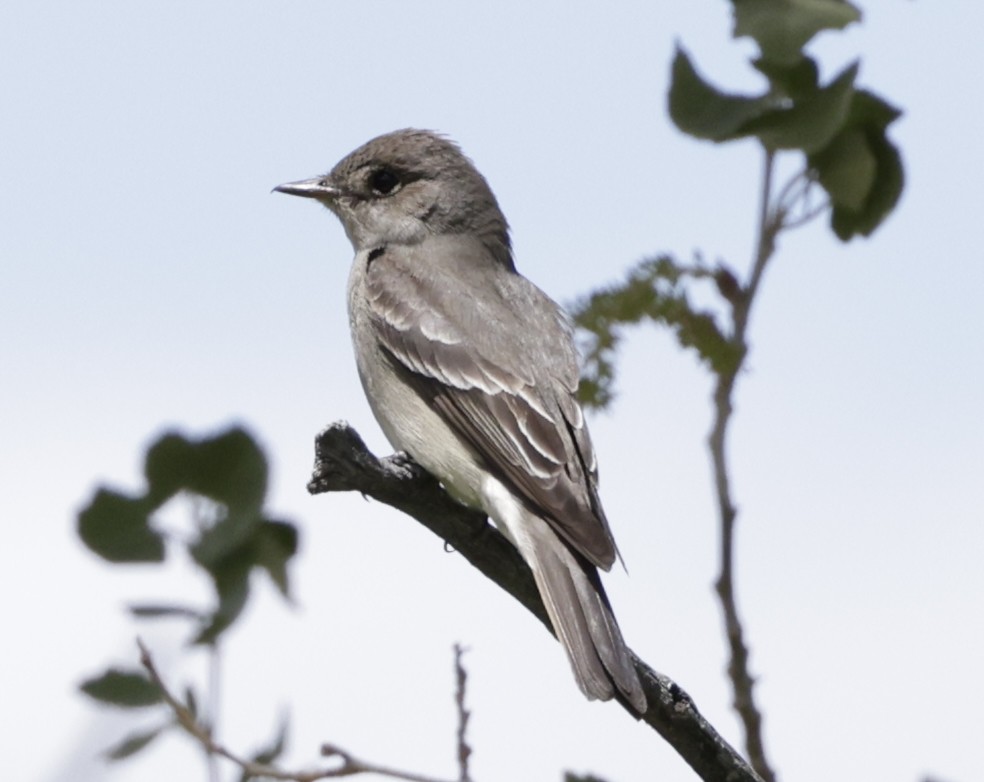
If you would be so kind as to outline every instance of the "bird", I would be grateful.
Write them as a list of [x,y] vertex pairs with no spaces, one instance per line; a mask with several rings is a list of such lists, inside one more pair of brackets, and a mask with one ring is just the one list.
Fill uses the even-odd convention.
[[431,473],[458,502],[483,511],[519,552],[530,569],[555,634],[565,650],[579,688],[589,700],[621,699],[642,715],[648,706],[641,682],[597,571],[608,571],[620,556],[598,494],[598,466],[583,411],[578,402],[579,366],[572,323],[560,306],[516,270],[507,221],[488,182],[457,144],[437,132],[407,128],[375,137],[343,158],[328,174],[275,186],[274,191],[318,200],[339,219],[355,252],[348,283],[348,310],[357,368],[370,408],[390,443]]

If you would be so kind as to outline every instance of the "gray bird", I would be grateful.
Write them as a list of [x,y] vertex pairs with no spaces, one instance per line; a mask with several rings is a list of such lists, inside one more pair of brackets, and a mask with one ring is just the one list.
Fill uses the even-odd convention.
[[640,713],[646,711],[646,698],[595,568],[611,569],[618,553],[598,495],[596,459],[576,393],[579,375],[571,325],[557,304],[514,269],[507,223],[486,180],[454,143],[432,132],[408,129],[377,137],[345,157],[326,176],[280,185],[274,190],[318,200],[340,219],[356,253],[348,284],[349,316],[359,374],[372,411],[392,446],[409,454],[463,504],[483,510],[516,547],[531,569],[555,632],[566,651],[580,689],[590,699],[608,700],[618,693]]

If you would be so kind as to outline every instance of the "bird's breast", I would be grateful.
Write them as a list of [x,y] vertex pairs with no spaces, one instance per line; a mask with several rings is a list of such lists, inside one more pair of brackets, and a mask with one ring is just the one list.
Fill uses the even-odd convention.
[[395,449],[404,451],[441,482],[459,501],[476,508],[482,508],[481,486],[486,471],[474,451],[466,445],[407,379],[406,374],[409,370],[394,363],[396,359],[387,352],[376,336],[365,288],[369,251],[357,254],[350,276],[348,290],[349,319],[358,372],[371,410],[388,440]]

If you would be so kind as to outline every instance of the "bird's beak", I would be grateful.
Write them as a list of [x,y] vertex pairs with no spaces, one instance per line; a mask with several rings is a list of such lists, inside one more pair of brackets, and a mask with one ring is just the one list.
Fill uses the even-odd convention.
[[298,196],[313,198],[330,201],[335,199],[342,194],[341,190],[330,183],[326,177],[319,177],[310,179],[286,183],[274,187],[272,191]]

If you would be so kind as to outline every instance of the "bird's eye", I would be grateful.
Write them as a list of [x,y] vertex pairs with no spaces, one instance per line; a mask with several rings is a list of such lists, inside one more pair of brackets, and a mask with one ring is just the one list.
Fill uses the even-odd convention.
[[376,193],[383,195],[387,195],[391,193],[396,189],[400,182],[399,177],[391,170],[387,168],[381,168],[373,172],[370,176],[368,182],[371,189]]

